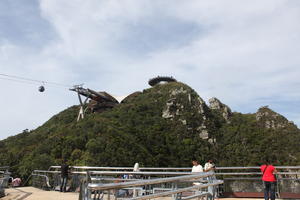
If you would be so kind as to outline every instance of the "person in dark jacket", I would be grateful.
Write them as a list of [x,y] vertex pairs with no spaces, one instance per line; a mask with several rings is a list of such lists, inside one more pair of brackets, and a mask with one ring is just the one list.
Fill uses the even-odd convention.
[[62,163],[61,168],[61,181],[60,192],[66,192],[66,188],[68,179],[69,169],[69,164],[68,166],[65,159]]

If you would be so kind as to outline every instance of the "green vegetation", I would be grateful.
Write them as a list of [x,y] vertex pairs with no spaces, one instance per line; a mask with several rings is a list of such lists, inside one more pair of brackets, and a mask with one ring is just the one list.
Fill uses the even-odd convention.
[[[219,166],[257,165],[266,155],[276,157],[275,164],[286,165],[300,165],[300,131],[295,125],[285,122],[286,119],[281,116],[279,123],[283,121],[285,125],[274,128],[266,128],[264,124],[270,115],[265,115],[258,121],[255,114],[249,114],[233,113],[229,123],[225,121],[220,111],[211,109],[203,103],[197,93],[185,84],[174,82],[153,87],[129,98],[123,103],[110,110],[100,113],[90,113],[83,120],[76,122],[78,107],[73,106],[56,115],[39,128],[31,131],[26,130],[19,134],[0,141],[0,165],[9,165],[15,174],[24,178],[30,174],[33,169],[46,169],[51,165],[60,165],[62,158],[67,158],[70,165],[111,166],[131,166],[138,161],[142,166],[161,167],[176,167],[190,166],[190,161],[194,156],[203,163],[209,158],[214,158]],[[208,139],[202,139],[199,135],[204,128],[208,133]],[[169,117],[161,117],[167,109]],[[260,112],[272,112],[269,108]]]

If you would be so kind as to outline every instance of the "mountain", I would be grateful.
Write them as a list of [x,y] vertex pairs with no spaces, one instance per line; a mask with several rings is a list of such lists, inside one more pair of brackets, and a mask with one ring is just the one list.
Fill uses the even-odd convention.
[[73,106],[54,116],[37,129],[29,131],[25,130],[19,134],[0,141],[0,165],[9,165],[15,174],[22,177],[26,177],[35,169],[46,169],[51,165],[60,165],[62,158],[67,158],[70,165],[111,166],[131,166],[137,161],[143,166],[162,167],[182,167],[190,166],[190,161],[194,157],[203,163],[210,158],[214,159],[219,166],[241,166],[257,165],[266,157],[272,157],[276,165],[300,165],[300,130],[291,122],[284,117],[267,107],[262,107],[254,114],[245,114],[234,112],[226,105],[216,98],[209,99],[209,105],[190,87],[183,83],[177,82],[161,83],[150,88],[130,95],[119,104],[108,110],[86,114],[85,118],[76,122],[79,106]]

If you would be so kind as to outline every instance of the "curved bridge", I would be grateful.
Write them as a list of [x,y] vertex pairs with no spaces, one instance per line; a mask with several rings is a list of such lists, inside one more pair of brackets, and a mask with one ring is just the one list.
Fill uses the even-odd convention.
[[153,78],[148,81],[148,83],[150,86],[154,86],[159,83],[162,82],[177,82],[177,80],[171,76],[172,77],[164,76],[158,76],[154,78]]

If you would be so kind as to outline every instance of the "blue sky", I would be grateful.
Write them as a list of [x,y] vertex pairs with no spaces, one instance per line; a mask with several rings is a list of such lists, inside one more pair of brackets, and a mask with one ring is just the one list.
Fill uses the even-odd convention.
[[[116,96],[123,96],[148,87],[147,79],[159,75],[171,75],[195,89],[204,100],[216,97],[236,111],[253,114],[260,107],[266,105],[300,125],[300,81],[299,77],[300,73],[300,1],[296,0],[215,0],[211,1],[197,0],[182,1],[178,0],[109,0],[33,0],[29,1],[17,0],[0,0],[0,73],[24,76],[30,78],[57,82],[69,85],[84,83],[86,87],[101,91],[106,91]],[[70,106],[78,103],[76,95],[65,88],[46,86],[46,93],[37,93],[37,85],[30,85],[0,80],[2,93],[0,119],[0,139],[16,134],[27,128],[33,129],[41,125],[55,114]]]

